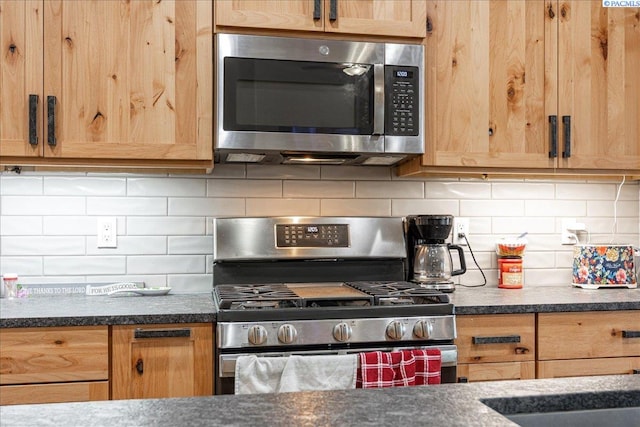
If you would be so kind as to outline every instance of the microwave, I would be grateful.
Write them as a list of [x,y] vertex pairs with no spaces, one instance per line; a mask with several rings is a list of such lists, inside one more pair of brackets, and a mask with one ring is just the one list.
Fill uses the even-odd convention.
[[221,163],[241,162],[246,163],[360,165],[393,165],[424,152],[424,49],[422,45],[227,34],[216,34],[216,104],[215,161]]

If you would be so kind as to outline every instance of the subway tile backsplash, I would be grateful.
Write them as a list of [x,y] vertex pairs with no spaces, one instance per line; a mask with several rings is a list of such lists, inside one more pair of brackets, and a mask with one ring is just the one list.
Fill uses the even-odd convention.
[[[226,216],[314,215],[329,216],[397,216],[440,213],[469,217],[471,247],[488,280],[488,286],[496,287],[495,241],[502,236],[514,236],[528,230],[528,245],[524,260],[526,287],[571,283],[572,247],[560,245],[561,218],[572,217],[586,224],[589,233],[580,233],[581,242],[640,244],[640,186],[638,182],[627,182],[621,187],[618,203],[614,204],[619,187],[616,181],[578,180],[566,181],[510,179],[494,180],[397,178],[389,168],[368,167],[217,165],[212,175],[186,176],[128,174],[0,173],[0,272],[17,272],[25,283],[102,283],[125,280],[144,281],[149,286],[171,286],[176,293],[210,292],[212,284],[212,218]],[[117,217],[117,248],[97,248],[97,218],[103,216]],[[461,284],[473,285],[482,283],[482,276],[466,248],[468,273],[460,277]]]

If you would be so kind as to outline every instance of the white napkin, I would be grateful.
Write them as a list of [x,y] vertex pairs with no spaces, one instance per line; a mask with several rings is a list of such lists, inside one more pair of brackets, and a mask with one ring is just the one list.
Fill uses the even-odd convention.
[[235,381],[235,394],[246,394],[284,392],[326,390],[339,390],[355,388],[357,368],[357,354],[349,355],[307,356],[273,357],[241,356],[236,360]]

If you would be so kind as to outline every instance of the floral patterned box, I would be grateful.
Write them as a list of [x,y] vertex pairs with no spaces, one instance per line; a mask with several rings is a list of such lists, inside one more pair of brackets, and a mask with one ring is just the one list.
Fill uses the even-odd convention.
[[576,245],[574,249],[573,268],[573,286],[589,289],[597,289],[601,287],[619,287],[636,288],[637,284],[634,263],[633,245]]

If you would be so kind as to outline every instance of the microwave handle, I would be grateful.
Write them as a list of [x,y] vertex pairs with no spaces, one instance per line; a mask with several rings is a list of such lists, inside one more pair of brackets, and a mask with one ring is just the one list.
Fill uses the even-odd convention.
[[384,73],[384,64],[374,64],[374,109],[373,132],[374,135],[384,135],[385,109],[385,101],[384,86],[385,82]]

